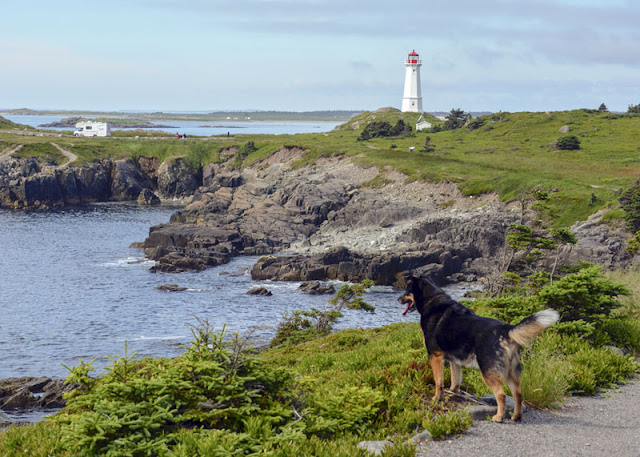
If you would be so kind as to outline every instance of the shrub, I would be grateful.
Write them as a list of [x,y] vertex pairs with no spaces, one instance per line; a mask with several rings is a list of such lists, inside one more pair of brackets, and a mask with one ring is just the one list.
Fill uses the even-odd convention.
[[390,122],[382,121],[374,121],[368,124],[363,130],[358,138],[358,141],[364,141],[378,137],[391,137],[403,135],[403,136],[410,135],[413,128],[401,119],[397,121],[396,126],[391,126]]
[[446,130],[453,130],[462,127],[471,117],[470,113],[466,113],[460,109],[452,109],[445,119],[444,128]]
[[485,123],[485,119],[475,118],[477,119],[470,120],[467,124],[467,129],[470,130],[474,130],[478,129],[484,125]]
[[587,322],[593,322],[600,325],[611,315],[612,311],[621,306],[620,302],[616,300],[617,296],[630,294],[629,290],[620,284],[613,283],[600,274],[602,267],[594,265],[583,269],[574,274],[568,275],[543,288],[538,295],[540,301],[546,305],[555,309],[560,313],[563,321],[574,321],[582,319]]
[[635,114],[640,113],[640,104],[636,104],[638,105],[630,105],[629,104],[627,113],[631,114]]
[[442,440],[448,437],[454,437],[458,436],[472,425],[473,422],[468,412],[463,410],[462,411],[458,410],[445,414],[429,415],[423,422],[423,427],[428,430],[433,440]]
[[237,160],[243,160],[249,155],[257,150],[253,141],[249,141],[244,145],[237,151],[236,156]]
[[425,139],[425,141],[423,149],[424,152],[427,153],[435,151],[435,147],[431,142],[431,138],[430,136],[426,136]]
[[578,138],[574,135],[567,135],[557,140],[556,145],[558,149],[565,150],[576,150],[580,149],[580,142]]
[[[193,332],[194,338],[186,353],[174,360],[162,359],[135,361],[127,354],[113,358],[107,374],[93,382],[83,381],[85,388],[73,391],[67,398],[67,409],[53,419],[60,427],[60,441],[62,448],[74,454],[139,455],[163,455],[180,440],[174,431],[181,427],[219,430],[208,434],[218,446],[240,447],[245,452],[276,434],[271,430],[292,421],[292,412],[289,400],[291,394],[287,387],[292,385],[291,374],[283,369],[268,367],[251,352],[237,336],[228,342],[224,342],[224,331],[216,335],[207,324]],[[82,374],[80,370],[66,382],[78,381]],[[256,437],[256,428],[270,431]],[[264,427],[255,427],[258,422]]]
[[385,121],[373,121],[365,126],[365,127],[358,138],[358,141],[363,141],[378,137],[389,137],[392,127],[390,123]]
[[321,310],[313,308],[309,311],[296,310],[290,315],[285,314],[277,328],[276,335],[269,345],[273,346],[284,344],[295,344],[326,335],[332,331],[333,325],[342,315],[341,310],[345,307],[352,309],[361,309],[372,313],[376,308],[365,302],[362,297],[365,290],[374,285],[373,281],[366,279],[359,284],[344,284],[336,294],[328,301],[333,308]]
[[624,211],[624,219],[628,222],[630,230],[637,232],[640,228],[640,182],[636,181],[632,187],[625,192],[619,201],[621,206]]

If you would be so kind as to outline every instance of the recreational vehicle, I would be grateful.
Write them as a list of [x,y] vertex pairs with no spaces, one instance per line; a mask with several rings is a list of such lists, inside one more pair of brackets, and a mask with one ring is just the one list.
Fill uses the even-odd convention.
[[102,137],[111,136],[110,126],[108,122],[103,122],[81,121],[76,124],[76,131],[74,131],[74,136],[95,137]]

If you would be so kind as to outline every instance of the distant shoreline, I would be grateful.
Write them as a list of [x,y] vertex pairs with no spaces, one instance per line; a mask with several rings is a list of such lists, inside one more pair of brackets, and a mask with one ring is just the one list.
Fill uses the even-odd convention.
[[23,108],[0,110],[0,115],[70,116],[114,117],[150,121],[188,121],[211,122],[226,122],[230,123],[243,122],[345,122],[363,111],[350,111],[346,110],[330,111],[313,111],[301,112],[279,111],[224,111],[205,113],[144,112],[126,112],[71,110],[35,110]]

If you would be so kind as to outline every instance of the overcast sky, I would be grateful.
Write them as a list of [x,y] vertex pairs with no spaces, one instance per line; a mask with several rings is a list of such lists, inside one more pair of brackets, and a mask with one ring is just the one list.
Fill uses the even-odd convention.
[[539,111],[597,107],[604,101],[610,110],[625,111],[629,104],[640,104],[640,0],[458,0],[454,1],[328,0],[204,0],[16,1],[2,0],[0,35],[0,108],[197,111],[262,109],[304,111],[333,109],[373,110],[385,106],[400,107],[404,80],[404,59],[413,48],[421,55],[423,104],[425,111],[448,111],[454,107],[469,111]]

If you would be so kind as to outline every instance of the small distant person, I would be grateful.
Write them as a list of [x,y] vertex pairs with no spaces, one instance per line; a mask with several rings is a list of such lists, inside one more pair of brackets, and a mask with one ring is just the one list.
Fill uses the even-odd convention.
[[179,139],[180,137],[179,133],[177,131],[176,133],[176,138]]
[[230,137],[230,132],[228,132],[227,135],[227,137]]
[[187,139],[187,135],[185,132],[182,137],[184,138],[182,139]]

